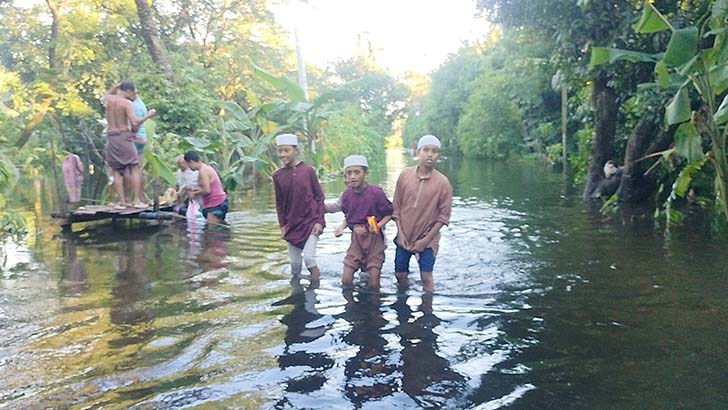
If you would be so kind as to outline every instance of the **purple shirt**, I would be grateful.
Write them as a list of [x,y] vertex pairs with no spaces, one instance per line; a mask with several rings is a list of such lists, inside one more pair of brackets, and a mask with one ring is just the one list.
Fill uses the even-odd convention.
[[314,225],[318,223],[325,227],[324,214],[324,195],[319,183],[314,169],[300,161],[295,167],[282,167],[275,171],[272,177],[274,184],[276,199],[276,207],[280,226],[288,229],[283,238],[293,245],[302,249],[312,230]]
[[351,188],[347,188],[341,196],[341,207],[346,216],[347,225],[351,229],[353,225],[362,224],[367,224],[367,216],[376,216],[378,222],[384,217],[392,215],[394,208],[381,187],[369,184],[360,192],[356,192]]

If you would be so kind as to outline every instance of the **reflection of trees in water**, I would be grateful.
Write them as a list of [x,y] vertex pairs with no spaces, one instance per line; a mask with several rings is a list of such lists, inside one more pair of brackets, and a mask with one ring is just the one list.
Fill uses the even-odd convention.
[[[281,370],[299,367],[309,369],[301,375],[290,378],[286,381],[286,391],[293,393],[309,393],[321,389],[326,381],[325,372],[334,366],[334,360],[328,354],[319,352],[309,352],[297,349],[295,345],[302,345],[312,342],[325,334],[325,327],[321,326],[310,328],[306,325],[322,317],[315,308],[316,300],[315,290],[310,287],[306,289],[299,283],[299,277],[294,277],[291,281],[292,291],[290,296],[273,305],[292,305],[292,310],[281,318],[281,322],[287,326],[285,337],[285,345],[283,353],[278,356],[278,364]],[[276,408],[290,408],[291,404],[288,399],[284,397],[276,403]]]
[[151,295],[151,283],[145,268],[145,242],[141,240],[133,240],[124,244],[125,249],[118,257],[117,269],[111,290],[110,315],[111,322],[120,337],[109,341],[111,347],[117,348],[147,340],[154,335],[150,325],[155,313],[143,302]]
[[391,306],[397,313],[398,326],[392,331],[399,336],[402,348],[401,355],[402,390],[422,407],[429,408],[449,407],[463,388],[465,383],[465,377],[451,369],[449,361],[438,355],[437,334],[434,330],[442,321],[433,314],[432,303],[433,294],[426,293],[422,295],[422,301],[417,310],[413,310],[407,303],[408,295],[399,295],[396,302]]
[[344,296],[347,301],[345,312],[340,316],[351,324],[351,330],[343,339],[347,344],[360,347],[355,356],[347,360],[345,367],[345,395],[358,409],[367,401],[380,399],[393,394],[398,388],[396,377],[397,365],[388,361],[388,356],[393,353],[387,350],[387,342],[383,335],[382,330],[387,323],[382,314],[381,307],[381,294],[373,292],[360,292],[356,300],[351,290],[344,290]]

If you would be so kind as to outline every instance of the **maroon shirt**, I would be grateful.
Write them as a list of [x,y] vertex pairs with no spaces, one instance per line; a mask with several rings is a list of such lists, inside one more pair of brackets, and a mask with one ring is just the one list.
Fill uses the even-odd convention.
[[273,177],[276,199],[276,205],[279,223],[280,227],[288,227],[284,239],[293,245],[302,249],[312,230],[314,225],[318,223],[325,227],[324,214],[324,195],[319,183],[314,169],[300,161],[295,167],[282,167],[274,172]]
[[378,221],[387,216],[393,215],[393,207],[391,203],[384,192],[381,187],[369,184],[360,192],[356,192],[351,188],[347,188],[341,196],[341,209],[345,214],[348,227],[352,229],[354,225],[361,224],[367,224],[367,216],[376,216]]

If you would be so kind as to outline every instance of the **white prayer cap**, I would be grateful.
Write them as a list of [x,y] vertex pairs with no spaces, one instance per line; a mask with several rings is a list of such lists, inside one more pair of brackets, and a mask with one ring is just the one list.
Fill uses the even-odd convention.
[[360,166],[369,168],[368,167],[368,163],[366,157],[365,157],[361,155],[350,155],[344,159],[344,170],[351,166]]
[[436,136],[432,135],[425,135],[420,138],[418,142],[417,147],[418,150],[424,146],[427,145],[431,145],[436,147],[439,149],[441,148],[441,144],[439,139]]
[[298,146],[298,140],[296,135],[288,133],[289,134],[282,134],[277,136],[276,139],[276,145],[280,146],[283,145],[287,145]]

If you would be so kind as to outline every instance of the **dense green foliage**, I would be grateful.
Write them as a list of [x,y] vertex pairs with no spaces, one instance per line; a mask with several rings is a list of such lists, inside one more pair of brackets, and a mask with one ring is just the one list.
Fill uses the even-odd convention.
[[[727,7],[725,1],[658,0],[653,3],[636,0],[601,2],[590,0],[479,0],[478,7],[498,28],[487,43],[464,47],[432,74],[430,90],[407,109],[406,142],[425,132],[437,133],[466,156],[489,158],[535,156],[553,162],[561,161],[561,87],[567,92],[567,160],[578,180],[585,182],[584,199],[615,194],[611,204],[657,199],[657,211],[677,215],[676,208],[692,203],[724,211],[728,218],[725,160],[725,120],[728,104],[722,104],[726,91],[724,50],[728,48],[723,41]],[[602,169],[608,159],[625,166],[613,191],[602,191],[606,179]],[[676,126],[692,119],[696,129]],[[717,194],[714,208],[706,199]],[[696,166],[709,161],[713,167]]]
[[[102,199],[106,180],[103,156],[103,126],[97,121],[105,115],[99,100],[106,90],[123,79],[132,79],[147,107],[157,109],[157,116],[148,123],[149,141],[144,159],[146,171],[153,177],[169,181],[175,157],[187,149],[198,149],[219,171],[227,190],[249,187],[275,168],[276,158],[272,138],[279,132],[295,132],[305,140],[305,155],[320,171],[337,170],[343,156],[363,152],[371,155],[381,151],[395,121],[399,118],[408,90],[376,65],[372,56],[362,53],[324,69],[310,66],[310,89],[302,90],[294,81],[296,66],[294,48],[284,30],[275,22],[267,0],[190,2],[186,0],[150,2],[151,18],[146,20],[139,3],[128,0],[58,2],[52,0],[29,8],[10,2],[0,2],[0,142],[0,148],[24,174],[46,173],[68,152],[76,152],[94,171],[86,180],[82,197],[92,200]],[[158,40],[156,46],[147,39],[150,35]]]

